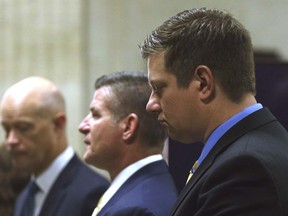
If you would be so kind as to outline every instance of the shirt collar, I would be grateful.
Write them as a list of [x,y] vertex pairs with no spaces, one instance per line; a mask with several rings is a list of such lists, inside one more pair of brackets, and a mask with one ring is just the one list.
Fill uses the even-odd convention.
[[124,183],[136,172],[143,167],[153,162],[158,161],[163,159],[162,155],[160,154],[155,155],[149,156],[134,163],[130,165],[121,171],[112,182],[110,186],[106,192],[104,194],[101,200],[102,205],[104,206],[111,198]]
[[74,151],[72,147],[70,146],[69,146],[59,155],[58,155],[46,170],[40,175],[36,178],[34,177],[37,184],[41,190],[42,192],[47,193],[49,193],[48,192],[62,171],[66,166],[72,158],[74,154]]
[[221,137],[232,127],[241,120],[247,116],[260,109],[264,107],[259,103],[252,105],[244,109],[239,113],[233,116],[214,130],[204,145],[203,149],[200,156],[198,160],[198,167],[206,157],[211,150]]

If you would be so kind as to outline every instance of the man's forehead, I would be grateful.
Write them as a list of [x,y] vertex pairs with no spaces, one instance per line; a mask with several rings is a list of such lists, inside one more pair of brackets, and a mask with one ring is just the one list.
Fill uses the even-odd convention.
[[37,120],[38,122],[40,119],[39,108],[37,104],[31,105],[33,104],[29,104],[29,106],[24,105],[26,104],[20,105],[18,103],[18,107],[17,105],[13,106],[14,105],[8,106],[4,106],[6,107],[1,108],[1,120],[12,121],[19,121],[23,122],[27,121],[28,122]]
[[150,85],[155,85],[164,84],[168,82],[176,82],[176,78],[174,74],[168,72],[163,69],[152,69],[150,70],[149,68],[148,73],[148,80]]
[[108,86],[104,86],[97,89],[95,91],[92,100],[90,104],[90,109],[91,111],[93,107],[94,109],[99,106],[106,103],[106,100],[110,100],[113,95],[110,87]]
[[35,124],[42,122],[39,120],[35,121],[35,119],[30,117],[24,116],[26,117],[22,116],[24,117],[10,118],[4,118],[2,119],[1,117],[1,124],[6,127],[13,127],[19,125],[37,125]]
[[154,54],[149,57],[147,61],[148,69],[148,78],[151,79],[155,76],[159,75],[159,73],[161,73],[165,72],[164,55],[163,53],[157,53],[159,54]]
[[105,85],[95,90],[92,101],[95,100],[103,100],[108,98],[112,98],[110,97],[114,96],[114,94],[112,90],[111,86]]

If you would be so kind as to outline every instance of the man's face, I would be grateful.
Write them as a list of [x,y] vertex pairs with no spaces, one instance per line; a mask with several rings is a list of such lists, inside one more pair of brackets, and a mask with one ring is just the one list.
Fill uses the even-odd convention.
[[38,175],[48,167],[51,161],[51,157],[53,150],[53,144],[56,138],[53,121],[49,119],[44,118],[37,114],[36,110],[34,108],[29,102],[29,100],[21,102],[17,102],[11,98],[6,100],[2,103],[1,110],[1,122],[6,134],[6,138],[5,142],[12,157],[12,161],[16,167],[33,173]]
[[146,107],[147,111],[149,112],[158,114],[158,119],[163,125],[167,127],[169,136],[174,139],[186,143],[198,141],[199,137],[197,122],[198,116],[198,98],[195,84],[192,80],[188,88],[178,88],[176,77],[172,74],[168,73],[165,69],[164,64],[164,54],[154,54],[148,58],[148,76],[149,82],[152,88],[152,92]]
[[86,145],[86,149],[84,154],[84,158],[85,162],[100,168],[109,170],[109,166],[113,166],[113,161],[117,162],[117,158],[122,150],[120,142],[122,138],[120,123],[116,123],[111,112],[106,105],[106,101],[115,99],[109,88],[105,86],[96,90],[90,105],[90,112],[82,121],[79,126],[79,131],[85,135],[84,140]]

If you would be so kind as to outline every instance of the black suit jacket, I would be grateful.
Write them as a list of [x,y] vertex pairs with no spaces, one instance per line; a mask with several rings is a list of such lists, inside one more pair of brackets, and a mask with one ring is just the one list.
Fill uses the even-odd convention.
[[[85,165],[75,154],[74,156],[61,173],[53,185],[44,203],[40,212],[40,216],[67,216],[65,215],[74,216],[91,216],[92,213],[100,198],[109,186],[108,181]],[[19,196],[16,203],[15,212],[14,216],[20,216],[23,205],[24,200],[27,192],[27,188],[26,187],[22,193]]]
[[171,213],[174,216],[262,216],[288,216],[288,136],[287,132],[284,128],[269,111],[268,109],[264,108],[246,117],[229,130],[216,144],[208,155],[196,171],[191,179],[182,191]]

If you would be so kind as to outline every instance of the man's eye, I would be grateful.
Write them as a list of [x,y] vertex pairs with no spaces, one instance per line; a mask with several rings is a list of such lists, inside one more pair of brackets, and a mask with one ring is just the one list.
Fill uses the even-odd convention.
[[157,86],[152,86],[152,90],[155,92],[157,92],[159,89],[159,87]]
[[25,132],[29,130],[31,127],[31,125],[25,124],[19,124],[21,125],[16,125],[15,128],[16,129],[21,132]]
[[153,88],[152,88],[154,92],[154,93],[159,94],[161,93],[162,89],[162,87],[158,86],[153,86]]
[[100,116],[98,112],[92,112],[91,114],[93,118],[99,118],[99,116]]
[[6,134],[9,133],[10,129],[11,128],[3,125],[2,126]]

